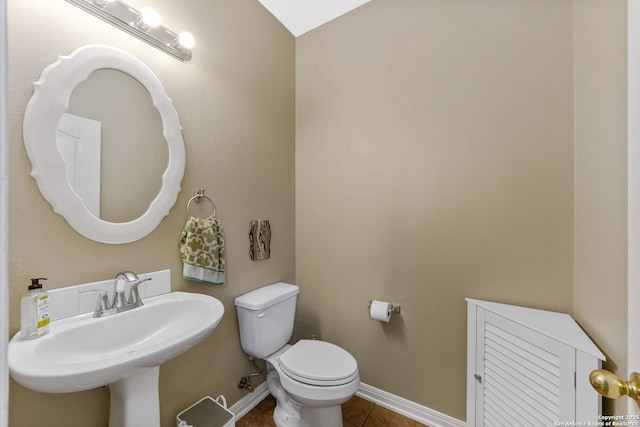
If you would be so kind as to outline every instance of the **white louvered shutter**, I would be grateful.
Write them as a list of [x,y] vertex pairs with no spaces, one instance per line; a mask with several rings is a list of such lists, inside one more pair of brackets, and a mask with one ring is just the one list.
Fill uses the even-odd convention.
[[479,390],[476,409],[480,411],[476,419],[483,421],[480,425],[488,427],[499,427],[528,426],[533,427],[552,426],[559,421],[573,420],[575,416],[575,394],[574,383],[575,361],[575,349],[565,344],[547,337],[493,313],[482,311],[477,326],[479,350],[483,357],[477,358],[477,370]]
[[605,357],[574,320],[567,314],[545,311],[467,298],[468,305],[467,320],[467,427],[539,427],[563,425],[597,425],[601,407],[601,396],[589,385],[588,376],[592,370],[599,369]]

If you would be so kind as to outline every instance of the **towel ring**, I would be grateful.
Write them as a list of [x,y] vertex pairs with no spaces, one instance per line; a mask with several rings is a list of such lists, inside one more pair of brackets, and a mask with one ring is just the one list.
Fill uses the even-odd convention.
[[216,210],[215,206],[213,202],[209,197],[205,195],[205,190],[203,189],[198,189],[187,203],[187,213],[188,217],[191,217],[190,209],[192,202],[200,203],[201,200],[204,199],[208,200],[212,207],[213,211],[211,215],[216,215]]

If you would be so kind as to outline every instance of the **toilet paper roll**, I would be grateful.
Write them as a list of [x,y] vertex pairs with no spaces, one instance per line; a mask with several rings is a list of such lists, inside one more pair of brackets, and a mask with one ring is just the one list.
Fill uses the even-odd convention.
[[391,312],[391,304],[387,302],[372,300],[370,307],[370,319],[386,322],[390,322]]

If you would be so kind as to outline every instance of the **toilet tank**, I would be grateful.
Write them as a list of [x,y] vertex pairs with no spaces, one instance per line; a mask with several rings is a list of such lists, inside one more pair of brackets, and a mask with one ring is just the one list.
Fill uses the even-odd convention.
[[299,286],[280,282],[259,288],[236,298],[234,302],[236,307],[242,348],[245,353],[256,358],[263,359],[288,343],[292,335],[294,322],[297,296],[299,292]]

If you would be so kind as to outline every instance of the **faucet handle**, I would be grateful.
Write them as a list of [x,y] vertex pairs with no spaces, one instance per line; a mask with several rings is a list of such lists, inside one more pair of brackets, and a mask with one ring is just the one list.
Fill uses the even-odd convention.
[[103,313],[111,308],[109,305],[108,296],[106,292],[106,291],[100,295],[98,299],[98,301],[95,312],[94,313],[94,317],[100,317]]
[[147,278],[140,280],[133,284],[131,286],[130,300],[129,303],[132,304],[136,304],[140,306],[143,305],[139,293],[138,286],[142,283],[146,281],[152,280],[151,276],[150,278]]
[[91,289],[87,290],[82,290],[81,293],[99,293],[96,306],[94,312],[93,317],[102,317],[103,313],[111,308],[109,304],[108,295],[107,291],[102,289]]

